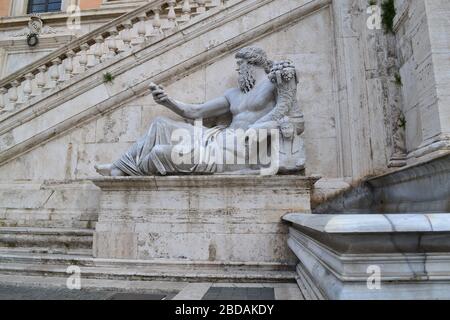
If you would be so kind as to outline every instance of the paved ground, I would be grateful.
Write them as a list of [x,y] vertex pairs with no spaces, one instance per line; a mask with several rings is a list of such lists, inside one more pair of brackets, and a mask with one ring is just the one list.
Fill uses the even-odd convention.
[[274,288],[266,288],[232,287],[211,287],[206,293],[201,300],[275,300]]
[[45,300],[53,299],[68,300],[104,300],[108,299],[135,300],[201,300],[205,299],[214,300],[218,299],[229,300],[235,299],[246,300],[303,300],[304,298],[296,283],[195,283],[160,281],[136,281],[93,279],[82,279],[82,291],[66,289],[66,278],[27,276],[16,277],[9,275],[0,275],[0,300],[11,299],[22,299]]
[[127,293],[113,291],[89,290],[73,290],[58,288],[43,288],[19,286],[8,286],[0,285],[0,300],[160,300],[172,297],[168,294],[165,295],[161,294],[155,294]]
[[[0,300],[160,300],[173,298],[172,294],[156,294],[136,293],[126,292],[106,291],[90,289],[78,290],[72,290],[60,288],[46,288],[19,286],[8,286],[0,285]],[[202,300],[275,300],[274,288],[223,287],[211,287],[202,298]]]

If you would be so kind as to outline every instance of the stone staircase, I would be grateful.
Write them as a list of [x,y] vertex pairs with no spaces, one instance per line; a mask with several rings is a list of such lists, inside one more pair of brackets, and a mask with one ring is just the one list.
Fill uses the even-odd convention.
[[80,267],[82,279],[109,280],[142,281],[199,282],[220,282],[243,283],[295,283],[295,272],[289,271],[266,271],[258,269],[252,270],[248,268],[230,268],[224,273],[223,269],[216,270],[212,268],[188,269],[186,265],[182,266],[172,267],[155,263],[151,261],[146,262],[146,265],[136,266],[135,262],[126,265],[122,262],[118,265],[110,262],[106,265],[102,266],[96,265],[96,261],[91,258],[81,256],[61,255],[21,255],[17,254],[13,255],[2,254],[0,258],[0,275],[29,276],[54,277],[67,277],[67,267],[76,265]]
[[213,282],[259,282],[264,283],[295,282],[295,273],[292,266],[280,264],[264,263],[255,264],[245,263],[198,262],[150,260],[101,259],[92,257],[93,230],[87,229],[59,228],[3,227],[0,231],[0,275],[9,275],[16,278],[20,284],[20,276],[67,277],[67,267],[72,266],[81,267],[82,277],[88,279],[164,281]]
[[[59,247],[58,249],[35,247],[23,247],[5,248],[1,247],[0,252],[0,275],[10,275],[15,277],[16,281],[20,283],[20,276],[33,276],[62,278],[67,276],[67,267],[72,266],[80,267],[82,279],[110,280],[143,281],[201,282],[263,283],[295,283],[296,275],[291,266],[268,264],[224,263],[205,263],[175,262],[143,260],[105,259],[93,258],[89,249],[66,249]],[[76,240],[63,243],[76,248]],[[82,240],[80,244],[84,247],[88,244]],[[5,245],[2,240],[0,245]]]

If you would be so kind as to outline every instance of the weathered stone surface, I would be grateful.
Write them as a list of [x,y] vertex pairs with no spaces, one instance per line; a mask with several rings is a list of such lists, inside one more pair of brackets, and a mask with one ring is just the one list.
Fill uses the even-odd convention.
[[445,151],[449,149],[448,132],[449,127],[448,106],[445,102],[448,90],[448,75],[450,68],[448,61],[450,51],[448,43],[449,35],[449,21],[450,3],[443,1],[412,1],[408,3],[398,4],[396,26],[398,44],[397,46],[401,56],[400,63],[400,72],[403,84],[402,88],[404,101],[403,109],[406,117],[406,139],[409,156],[409,163],[413,164],[422,161],[429,154],[438,154],[439,150]]
[[276,176],[272,177],[252,176],[181,176],[134,178],[118,178],[92,179],[93,183],[102,189],[101,206],[94,239],[94,256],[106,258],[160,259],[173,260],[269,262],[293,263],[292,256],[288,253],[285,243],[287,230],[282,226],[280,218],[284,213],[293,211],[310,212],[310,188],[316,179],[306,178],[299,176]]
[[35,182],[18,181],[14,182],[4,182],[0,184],[0,227],[13,227],[17,226],[26,227],[93,228],[97,219],[100,194],[99,190],[89,182],[77,181],[42,182],[37,181]]

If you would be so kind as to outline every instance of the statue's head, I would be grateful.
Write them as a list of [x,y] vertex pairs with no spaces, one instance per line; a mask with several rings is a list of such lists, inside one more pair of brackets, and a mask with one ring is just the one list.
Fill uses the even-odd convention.
[[241,49],[237,52],[235,56],[237,60],[239,76],[239,83],[240,89],[244,92],[248,92],[254,87],[256,80],[254,74],[255,68],[263,68],[266,73],[269,73],[272,67],[273,62],[268,59],[266,53],[262,49],[255,47],[246,47]]

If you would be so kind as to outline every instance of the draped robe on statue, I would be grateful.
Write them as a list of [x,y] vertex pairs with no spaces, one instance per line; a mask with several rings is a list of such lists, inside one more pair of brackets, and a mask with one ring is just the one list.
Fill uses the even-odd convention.
[[[174,121],[166,118],[158,117],[152,123],[146,135],[141,138],[119,159],[113,164],[118,168],[128,175],[133,176],[140,175],[159,174],[164,175],[174,173],[213,173],[219,171],[220,166],[217,162],[212,152],[220,146],[215,143],[224,136],[226,128],[223,126],[217,126],[212,128],[200,127],[200,134],[197,133],[194,126],[187,123]],[[184,155],[179,154],[179,157],[183,156],[191,160],[184,163],[175,162],[172,154],[174,146],[180,146],[177,141],[172,141],[172,135],[175,130],[181,130],[180,133],[186,133],[191,140],[189,144],[183,144],[179,151]]]

